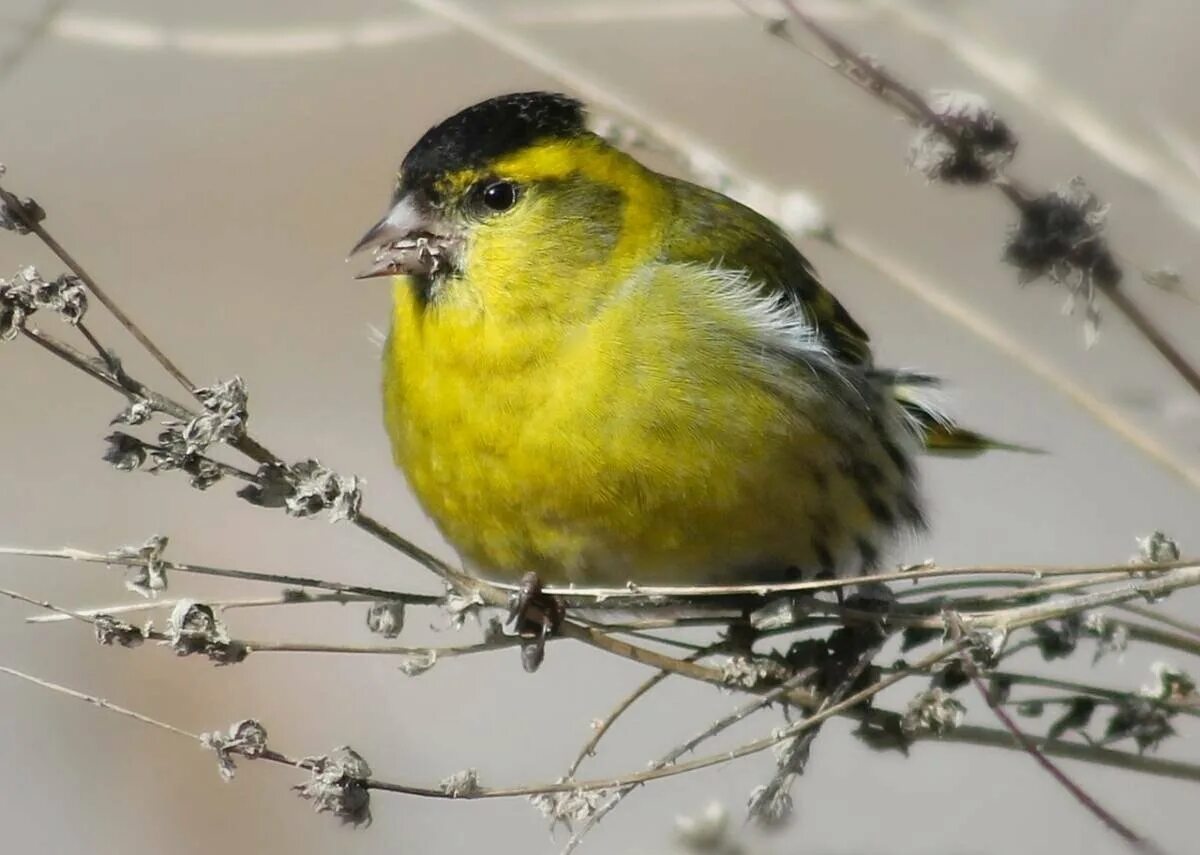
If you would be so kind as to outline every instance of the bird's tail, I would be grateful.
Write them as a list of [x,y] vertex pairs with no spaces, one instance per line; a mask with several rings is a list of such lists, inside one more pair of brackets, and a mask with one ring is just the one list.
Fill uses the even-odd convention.
[[905,371],[893,371],[883,375],[895,399],[921,438],[927,453],[948,456],[972,457],[993,450],[1040,454],[1045,451],[1034,447],[1003,441],[960,425],[947,415],[940,405],[936,393],[939,380],[931,375]]

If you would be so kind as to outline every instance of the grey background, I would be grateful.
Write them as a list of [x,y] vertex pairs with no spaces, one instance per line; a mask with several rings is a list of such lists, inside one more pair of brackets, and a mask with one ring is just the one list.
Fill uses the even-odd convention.
[[[5,0],[0,6],[0,154],[11,190],[36,195],[50,213],[48,225],[196,379],[247,378],[255,432],[288,456],[310,455],[368,479],[368,507],[422,544],[450,557],[392,470],[377,411],[377,356],[366,329],[387,324],[387,288],[351,280],[343,254],[383,208],[395,164],[421,131],[456,108],[499,91],[556,85],[521,62],[385,0],[167,3],[156,0]],[[1010,212],[994,194],[927,186],[902,166],[908,130],[886,111],[803,56],[764,39],[754,24],[721,2],[603,3],[477,3],[776,185],[809,189],[833,218],[965,300],[1166,441],[1178,459],[1200,467],[1200,408],[1147,347],[1110,314],[1098,346],[1085,353],[1078,320],[1060,316],[1062,295],[1042,286],[1019,293],[998,254]],[[303,755],[351,742],[383,777],[427,784],[471,765],[492,785],[558,778],[597,718],[646,674],[638,667],[580,649],[556,647],[536,677],[521,674],[514,654],[446,663],[412,680],[387,659],[263,654],[227,670],[153,650],[100,649],[80,625],[25,626],[27,607],[0,602],[0,661],[199,731],[251,715],[264,721],[279,748]],[[210,756],[179,739],[9,679],[0,680],[0,839],[10,852],[554,852],[542,818],[525,802],[443,803],[379,795],[371,829],[352,833],[295,799],[287,770],[245,763],[232,785],[220,784]],[[827,282],[872,334],[882,362],[934,370],[951,380],[956,413],[1007,437],[1051,448],[1053,456],[930,463],[926,468],[935,529],[895,558],[959,563],[1124,561],[1138,535],[1160,527],[1195,546],[1200,496],[986,344],[847,257],[816,244],[805,247]],[[118,400],[23,342],[0,345],[0,544],[107,549],[165,532],[176,559],[434,590],[423,573],[348,527],[296,521],[245,506],[225,484],[202,496],[176,478],[118,474],[100,462],[101,438]],[[798,820],[783,834],[750,837],[755,851],[855,853],[1121,852],[1118,842],[1019,753],[923,744],[908,758],[868,753],[836,722],[817,742],[808,774],[797,785]],[[982,0],[929,6],[1034,66],[1150,146],[1164,117],[1198,140],[1194,3]],[[920,85],[972,88],[991,96],[1022,138],[1015,172],[1043,187],[1081,173],[1112,206],[1111,237],[1131,270],[1170,263],[1194,279],[1200,257],[1196,235],[1148,193],[1083,150],[1043,116],[980,82],[942,48],[882,18],[854,10],[830,22]],[[739,817],[748,790],[770,774],[766,755],[645,789],[602,825],[584,852],[657,852],[669,849],[673,818],[720,799]],[[590,769],[596,774],[638,768],[735,702],[709,689],[674,682],[628,716]],[[1174,852],[1194,850],[1193,786],[1072,765],[1094,795]],[[100,568],[3,558],[0,584],[69,606],[121,601],[120,575]],[[259,638],[365,640],[360,606],[233,613],[234,634]],[[1198,307],[1132,282],[1139,299],[1199,359]],[[1083,653],[1066,670],[1119,687],[1145,683],[1151,656],[1133,652],[1090,671]],[[59,271],[35,242],[0,234],[3,275],[30,261]],[[252,595],[263,589],[176,576],[174,593]],[[455,635],[426,628],[436,616],[412,613],[406,640],[454,643]],[[96,310],[95,324],[142,371],[151,368]],[[1200,761],[1194,740],[1168,743],[1171,755]],[[779,721],[770,716],[732,735],[761,734]],[[1197,603],[1181,594],[1166,606],[1185,616]]]

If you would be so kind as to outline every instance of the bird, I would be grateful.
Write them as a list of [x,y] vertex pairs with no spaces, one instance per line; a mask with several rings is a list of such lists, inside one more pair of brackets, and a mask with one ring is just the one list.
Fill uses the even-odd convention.
[[474,576],[509,583],[532,574],[544,584],[570,586],[758,584],[815,578],[847,578],[877,571],[890,548],[927,525],[916,463],[920,450],[968,455],[1007,445],[956,424],[924,399],[933,376],[875,367],[868,335],[818,279],[814,268],[773,221],[721,193],[651,169],[590,130],[582,102],[553,92],[518,92],[469,105],[425,132],[402,159],[388,210],[350,253],[372,252],[371,264],[357,278],[392,278],[392,323],[383,353],[383,414],[393,456],[419,502]]

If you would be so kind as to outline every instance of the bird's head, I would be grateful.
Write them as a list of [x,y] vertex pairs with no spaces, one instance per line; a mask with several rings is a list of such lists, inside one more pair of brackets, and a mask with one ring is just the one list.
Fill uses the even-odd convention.
[[[587,130],[582,104],[566,96],[541,92],[509,94],[483,101],[454,115],[427,131],[403,159],[389,210],[354,247],[352,254],[372,250],[372,265],[358,277],[405,275],[425,300],[437,300],[453,282],[467,280],[474,288],[511,291],[520,283],[538,283],[539,289],[568,289],[602,269],[605,281],[614,281],[633,268],[656,237],[664,194],[656,175]],[[555,299],[555,294],[542,293],[538,302]]]

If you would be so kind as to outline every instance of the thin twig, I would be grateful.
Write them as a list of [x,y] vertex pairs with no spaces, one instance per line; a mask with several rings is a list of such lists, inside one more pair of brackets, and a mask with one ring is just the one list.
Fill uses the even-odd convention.
[[84,701],[97,707],[109,711],[175,734],[199,741],[200,735],[112,703],[101,698],[83,693],[6,666],[0,666],[0,673],[4,673],[61,694]]
[[965,614],[960,617],[972,627],[1004,628],[1011,630],[1139,598],[1154,599],[1176,590],[1200,584],[1200,565],[1174,569],[1153,578],[1134,581],[1107,591],[1079,595],[1050,603],[1015,608],[989,614]]
[[[304,604],[339,604],[371,602],[378,598],[362,595],[352,595],[333,592],[326,594],[310,594],[306,592],[294,591],[271,597],[211,600],[204,600],[206,605],[220,612],[233,610]],[[181,598],[165,598],[147,601],[125,602],[98,607],[92,606],[76,610],[77,614],[92,616],[103,614],[111,616],[123,615],[174,608]],[[34,615],[24,618],[27,624],[45,624],[62,622],[70,618],[64,615]]]
[[[960,658],[964,671],[986,703],[1017,743],[1070,794],[1083,806],[1136,850],[1142,852],[1155,852],[1159,849],[1144,837],[1134,831],[1083,789],[1079,784],[1042,753],[1035,742],[1026,735],[1003,707],[996,700],[983,682],[973,659],[968,653]],[[963,623],[950,613],[948,621],[952,637],[960,639],[964,637]]]
[[[836,58],[837,62],[826,65],[879,101],[897,110],[912,123],[936,129],[945,140],[958,147],[967,145],[963,134],[933,109],[923,96],[881,65],[868,59],[812,16],[803,11],[794,0],[778,0],[790,19],[815,36]],[[1106,278],[1095,283],[1112,303],[1194,391],[1200,394],[1200,372],[1169,339],[1159,327],[1116,282]],[[989,182],[1020,211],[1025,211],[1036,195],[1011,176],[1002,176]]]
[[[80,279],[121,324],[159,363],[176,380],[198,399],[198,388],[132,320],[48,231],[40,223],[26,216],[26,208],[16,196],[0,186],[0,199],[13,218],[18,218],[25,229],[39,237]],[[417,546],[365,512],[360,511],[350,518],[354,525],[438,575],[461,593],[478,596],[494,605],[503,606],[507,601],[507,594],[492,589],[488,584],[464,575],[432,554]],[[101,371],[80,355],[65,346],[55,347],[42,336],[38,342],[69,362],[127,397],[134,394],[129,385],[144,388],[126,375],[117,376]],[[259,464],[279,463],[281,459],[249,434],[243,434],[231,442],[232,446]],[[175,405],[173,415],[191,418],[195,414],[180,405]],[[103,360],[111,365],[111,359],[105,351]]]
[[873,12],[886,15],[911,30],[935,42],[993,85],[1024,104],[1041,119],[1058,125],[1092,153],[1154,193],[1193,228],[1200,228],[1200,185],[1186,169],[1166,160],[1157,152],[1122,130],[1073,94],[1061,89],[1025,58],[1009,54],[921,5],[901,0],[872,3]]
[[1171,627],[1194,637],[1200,640],[1200,625],[1179,619],[1152,609],[1123,603],[1119,608],[1144,619],[1153,621]]
[[[782,746],[783,750],[777,758],[776,771],[763,790],[761,798],[768,803],[774,802],[780,793],[787,794],[793,780],[805,770],[811,745],[821,728],[814,727],[797,736],[788,744]],[[842,700],[860,679],[882,649],[888,637],[881,634],[877,641],[865,646],[831,692],[826,696],[818,710],[819,712]]]
[[[892,674],[837,704],[829,707],[769,738],[757,740],[725,753],[704,757],[688,763],[611,778],[525,786],[482,788],[466,794],[452,794],[443,789],[417,786],[375,779],[366,780],[363,785],[371,789],[432,798],[502,798],[573,791],[608,790],[667,777],[724,763],[765,749],[778,742],[796,735],[833,715],[846,712],[906,676],[920,672],[958,652],[960,645],[955,642],[914,664],[908,672]],[[1034,743],[1047,754],[1186,780],[1200,782],[1200,767],[1103,748],[1035,738]],[[8,668],[0,668],[3,672],[172,732],[195,739],[200,736],[89,696]],[[954,730],[935,737],[942,742],[956,742],[1012,748],[1011,736],[1006,731],[963,725]],[[312,768],[311,761],[293,759],[272,750],[263,755],[264,759],[302,768]]]
[[1002,325],[947,289],[936,287],[929,276],[912,268],[901,259],[884,251],[862,236],[838,228],[825,238],[826,242],[845,251],[945,317],[961,326],[1018,364],[1066,398],[1090,417],[1146,456],[1170,474],[1180,478],[1195,489],[1200,489],[1200,470],[1177,457],[1165,443],[1112,404],[1079,384],[1047,357],[1013,335]]
[[[287,586],[322,589],[347,594],[361,595],[375,599],[399,601],[415,605],[441,605],[445,599],[440,596],[329,582],[318,578],[240,570],[162,560],[158,563],[164,570],[181,573],[210,576],[276,584]],[[103,554],[74,549],[32,549],[0,546],[0,555],[56,559],[123,567],[145,567],[145,561],[137,558]]]
[[116,375],[119,370],[119,364],[110,352],[102,344],[91,331],[89,327],[84,321],[81,320],[75,324],[76,327],[95,352],[97,357],[106,365],[110,373]]
[[16,591],[0,588],[0,595],[4,597],[49,611],[65,619],[79,621],[93,626],[96,622],[96,616],[73,611],[44,600],[39,600]]
[[[934,566],[923,566],[896,572],[868,574],[861,576],[767,584],[698,585],[656,586],[631,585],[620,587],[603,587],[545,586],[545,594],[567,598],[600,600],[602,605],[611,605],[619,601],[645,600],[647,605],[672,604],[672,599],[745,597],[764,598],[793,593],[844,589],[868,583],[885,582],[912,582],[939,577],[1025,576],[1037,579],[1055,577],[1112,574],[1126,577],[1148,573],[1164,572],[1183,567],[1199,566],[1195,558],[1152,565],[1117,564],[1088,566],[1015,565],[987,565],[946,568]],[[502,590],[516,590],[518,586],[505,583],[493,583]]]
[[267,653],[271,652],[349,654],[393,655],[423,658],[433,661],[495,651],[519,645],[522,640],[516,636],[504,636],[493,640],[469,645],[418,647],[391,645],[369,645],[329,644],[283,641],[262,641],[244,640],[239,642],[251,653]]
[[[518,646],[522,640],[515,636],[503,636],[476,644],[435,647],[417,647],[393,645],[377,645],[326,644],[302,642],[230,639],[229,643],[251,653],[267,653],[271,652],[300,653],[395,655],[426,660],[430,667],[442,659],[460,657]],[[0,595],[47,610],[62,618],[95,625],[100,615],[69,610],[47,601],[36,599],[15,591],[0,588]],[[143,629],[143,638],[160,641],[172,641],[168,634],[150,629]]]
[[1200,371],[1171,341],[1159,326],[1137,303],[1128,291],[1115,285],[1103,285],[1102,290],[1116,308],[1196,392],[1200,394]]
[[[83,283],[108,310],[114,317],[155,359],[165,371],[191,394],[195,394],[196,386],[115,302],[108,294],[55,238],[48,231],[40,222],[27,221],[22,224],[40,239]],[[18,198],[0,186],[0,198],[13,217],[22,217],[25,209]]]
[[89,358],[76,349],[34,328],[27,326],[21,329],[24,336],[55,356],[126,397],[132,399],[132,394],[112,375],[96,366]]
[[[796,674],[756,699],[741,705],[728,714],[720,718],[687,740],[679,744],[650,765],[650,770],[661,770],[672,766],[679,758],[692,751],[700,745],[757,712],[780,700],[792,690],[811,678],[813,674],[807,669]],[[626,797],[645,781],[640,781],[621,787],[602,805],[587,818],[582,827],[574,831],[562,850],[561,855],[568,855],[576,849],[586,835]]]
[[1128,633],[1130,640],[1149,642],[1192,655],[1200,656],[1200,642],[1193,636],[1167,631],[1159,628],[1123,621],[1113,621],[1123,627]]
[[[608,653],[657,669],[715,685],[729,687],[728,679],[721,671],[686,659],[677,659],[640,646],[630,644],[596,629],[566,620],[558,631],[565,637],[571,638],[602,650]],[[820,699],[811,693],[795,687],[788,695],[789,702],[803,708],[812,708],[819,705]]]
[[[57,693],[80,700],[97,707],[185,738],[204,745],[205,741],[203,736],[110,702],[97,696],[87,694],[6,666],[0,666],[0,673],[4,673]],[[259,759],[296,768],[312,770],[316,768],[317,762],[314,758],[295,758],[271,749],[265,749],[260,752],[251,754],[238,754],[239,758],[249,760]],[[435,791],[419,791],[420,795],[433,795]]]
[[586,758],[594,756],[596,747],[617,720],[639,700],[666,679],[670,673],[666,671],[659,671],[652,675],[637,686],[633,691],[626,695],[608,715],[599,720],[592,735],[584,745],[570,765],[565,775],[567,779],[572,779]]

